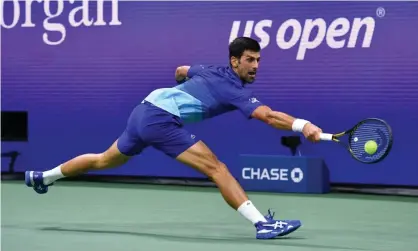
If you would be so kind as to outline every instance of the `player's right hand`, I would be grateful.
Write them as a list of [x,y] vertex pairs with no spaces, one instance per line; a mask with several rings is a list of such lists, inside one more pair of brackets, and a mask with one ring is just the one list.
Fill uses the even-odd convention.
[[311,123],[307,123],[304,127],[302,131],[302,132],[306,139],[312,142],[319,142],[320,140],[320,134],[322,133],[322,129],[321,129],[313,124]]

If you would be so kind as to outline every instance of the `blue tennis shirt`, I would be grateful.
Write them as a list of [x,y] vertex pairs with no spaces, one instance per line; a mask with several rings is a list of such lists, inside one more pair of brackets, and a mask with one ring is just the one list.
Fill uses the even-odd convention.
[[187,73],[189,80],[172,88],[163,88],[157,89],[150,93],[144,100],[170,113],[179,117],[185,123],[192,123],[201,121],[230,111],[239,110],[249,119],[254,110],[262,104],[245,85],[245,84],[230,67],[218,66],[192,65]]

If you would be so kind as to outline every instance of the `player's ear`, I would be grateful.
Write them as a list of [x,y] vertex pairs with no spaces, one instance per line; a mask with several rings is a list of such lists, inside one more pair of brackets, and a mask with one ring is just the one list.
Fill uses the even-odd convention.
[[238,66],[238,62],[239,64],[238,60],[239,59],[233,56],[232,58],[231,56],[231,64],[233,68],[237,68]]

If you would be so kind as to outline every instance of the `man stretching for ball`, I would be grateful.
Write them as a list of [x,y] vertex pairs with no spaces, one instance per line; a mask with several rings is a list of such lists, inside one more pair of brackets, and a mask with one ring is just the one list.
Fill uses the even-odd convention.
[[234,40],[229,46],[229,66],[208,66],[198,65],[177,67],[175,75],[178,85],[171,88],[163,88],[154,90],[138,105],[134,108],[127,122],[126,129],[114,143],[104,153],[80,155],[46,172],[29,171],[25,172],[25,182],[27,186],[32,187],[38,193],[42,194],[47,192],[50,185],[57,180],[62,178],[76,176],[92,170],[101,170],[120,166],[127,162],[130,158],[141,153],[146,147],[151,146],[174,159],[191,167],[204,174],[216,184],[227,204],[256,226],[256,239],[268,239],[286,235],[301,227],[301,222],[297,220],[274,220],[270,211],[265,217],[260,213],[249,199],[240,185],[230,173],[228,169],[203,142],[199,141],[183,128],[184,124],[198,122],[231,111],[238,110],[242,112],[245,117],[258,119],[277,129],[301,132],[309,141],[318,142],[322,130],[308,121],[294,118],[284,113],[272,110],[254,97],[250,90],[245,87],[254,81],[258,69],[260,57],[260,44],[251,38],[241,37]]

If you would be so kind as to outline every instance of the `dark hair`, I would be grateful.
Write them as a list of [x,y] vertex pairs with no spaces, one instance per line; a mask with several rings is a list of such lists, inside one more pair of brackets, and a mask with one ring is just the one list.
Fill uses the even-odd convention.
[[238,37],[231,42],[229,46],[229,59],[232,57],[240,58],[243,55],[244,51],[248,50],[254,52],[259,52],[261,49],[259,43],[255,40],[251,38],[247,37]]

